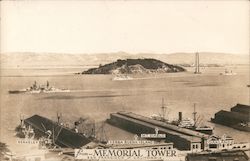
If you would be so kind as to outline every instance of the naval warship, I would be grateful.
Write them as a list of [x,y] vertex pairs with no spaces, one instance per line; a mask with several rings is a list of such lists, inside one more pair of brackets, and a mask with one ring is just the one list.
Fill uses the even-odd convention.
[[48,80],[46,85],[37,85],[37,82],[35,81],[32,86],[24,89],[16,90],[9,90],[9,94],[14,94],[25,93],[29,93],[33,94],[38,93],[50,93],[65,92],[70,92],[70,90],[68,89],[62,89],[56,88],[52,86],[50,86]]

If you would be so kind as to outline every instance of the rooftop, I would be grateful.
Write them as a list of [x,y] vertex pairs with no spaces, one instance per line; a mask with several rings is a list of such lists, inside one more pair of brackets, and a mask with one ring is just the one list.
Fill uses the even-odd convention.
[[113,113],[115,114],[111,114],[120,118],[127,119],[128,119],[136,123],[149,127],[153,129],[157,128],[155,127],[157,126],[158,130],[164,132],[164,133],[173,135],[178,136],[181,138],[183,138],[191,142],[201,142],[201,137],[187,135],[171,129],[167,129],[163,127],[158,126],[142,120],[140,120],[133,118],[125,116],[122,115],[118,113]]
[[235,106],[231,108],[231,111],[238,112],[246,114],[250,114],[250,106],[249,105],[237,104]]
[[54,138],[54,140],[55,144],[61,147],[75,148],[79,148],[85,145],[91,141],[91,140],[87,138],[83,135],[78,133],[76,133],[70,129],[60,125],[57,123],[44,117],[37,115],[33,115],[33,116],[24,120],[24,123],[29,125],[33,127],[35,129],[45,134],[45,131],[46,133],[49,129],[51,131]]
[[123,112],[118,112],[118,114],[119,114],[136,119],[144,121],[149,123],[155,125],[165,128],[166,128],[179,133],[182,134],[189,136],[194,136],[200,138],[208,138],[209,136],[209,135],[198,132],[188,129],[179,127],[175,125],[171,125],[171,124],[156,120],[152,119],[151,118],[140,115],[130,112],[125,112],[121,111]]

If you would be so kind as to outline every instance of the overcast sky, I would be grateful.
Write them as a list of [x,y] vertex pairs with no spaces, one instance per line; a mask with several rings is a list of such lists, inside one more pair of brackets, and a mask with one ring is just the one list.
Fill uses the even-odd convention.
[[89,53],[112,52],[123,51],[132,53],[143,52],[163,53],[204,51],[240,54],[249,54],[249,1],[226,0],[222,1],[180,1],[176,2],[172,1],[96,1],[55,1],[1,1],[1,52],[36,52]]

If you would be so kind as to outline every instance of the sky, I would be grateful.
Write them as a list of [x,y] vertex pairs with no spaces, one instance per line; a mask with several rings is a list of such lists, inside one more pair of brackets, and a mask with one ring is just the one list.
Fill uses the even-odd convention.
[[122,51],[132,53],[140,53],[144,52],[157,53],[192,52],[200,51],[217,52],[239,54],[249,54],[250,25],[249,24],[250,18],[249,1],[228,0],[214,1],[164,1],[160,0],[154,1],[147,0],[125,1],[120,0],[116,1],[106,0],[102,1],[98,0],[94,1],[62,1],[58,0],[48,1],[1,1],[1,46],[0,53],[13,52],[45,52],[68,53],[102,53]]

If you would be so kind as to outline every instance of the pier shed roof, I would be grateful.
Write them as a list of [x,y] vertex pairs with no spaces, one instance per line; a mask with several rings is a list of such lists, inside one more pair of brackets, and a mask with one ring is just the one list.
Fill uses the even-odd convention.
[[45,134],[49,129],[52,133],[52,135],[54,139],[55,144],[61,147],[75,148],[79,148],[85,145],[90,142],[92,141],[83,135],[75,132],[70,129],[60,125],[58,123],[51,120],[47,118],[38,115],[34,115],[24,120],[24,123],[29,125],[36,130],[37,130],[45,135],[47,134]]

